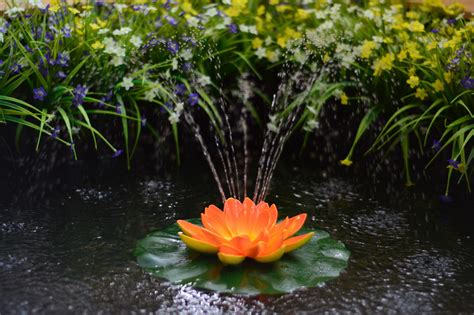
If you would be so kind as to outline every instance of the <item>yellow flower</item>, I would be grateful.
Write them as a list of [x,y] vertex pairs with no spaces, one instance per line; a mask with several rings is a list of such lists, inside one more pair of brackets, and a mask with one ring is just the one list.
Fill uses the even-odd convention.
[[417,20],[418,20],[420,16],[418,12],[412,11],[410,11],[406,13],[406,17],[410,19]]
[[261,16],[261,15],[265,14],[266,9],[264,5],[260,5],[257,10],[257,15]]
[[107,24],[107,22],[102,20],[99,18],[97,18],[97,24],[102,28],[104,28]]
[[414,88],[420,84],[418,76],[412,75],[406,82],[409,84],[411,88]]
[[350,159],[346,158],[346,159],[340,161],[340,164],[346,166],[351,166],[353,163]]
[[292,10],[292,7],[289,5],[278,5],[276,8],[277,12],[281,12],[290,11]]
[[90,26],[92,29],[93,30],[97,30],[101,28],[97,23],[91,23]]
[[429,51],[433,50],[434,49],[438,46],[438,43],[436,41],[432,41],[428,43],[426,47]]
[[310,13],[304,9],[297,9],[296,15],[296,19],[300,21],[303,20],[307,19],[310,15]]
[[281,48],[285,48],[287,43],[287,37],[284,35],[279,35],[277,38],[277,43]]
[[252,41],[252,46],[254,49],[258,49],[258,48],[262,47],[263,42],[264,41],[257,37]]
[[444,79],[446,82],[446,83],[450,84],[452,80],[453,76],[453,73],[451,72],[445,72],[444,75]]
[[192,3],[191,3],[187,0],[181,4],[182,11],[187,12],[193,14],[197,14],[197,11],[193,9]]
[[406,44],[406,48],[408,52],[409,53],[411,58],[414,60],[422,58],[422,57],[419,51],[418,52],[418,47],[416,43],[412,42],[407,42]]
[[275,5],[279,4],[279,0],[270,0],[269,3],[271,5]]
[[340,100],[342,105],[348,105],[348,96],[344,93],[346,92],[342,92],[340,96]]
[[223,11],[230,17],[234,17],[239,16],[242,10],[238,7],[236,6],[232,6],[227,9]]
[[92,48],[96,50],[102,49],[105,48],[105,45],[99,41],[97,41],[91,45]]
[[401,61],[402,61],[407,58],[407,51],[403,49],[402,49],[397,56],[397,58]]
[[433,86],[436,92],[440,92],[444,90],[444,86],[442,82],[440,82],[442,81],[438,79],[434,82]]
[[424,24],[421,23],[417,21],[412,21],[409,26],[409,30],[413,32],[424,32]]
[[323,55],[323,62],[325,63],[329,62],[330,58],[330,55],[328,53],[325,53],[324,57]]
[[76,15],[80,13],[80,11],[73,7],[69,6],[68,7],[68,11],[72,13],[74,15]]
[[368,59],[377,45],[376,44],[374,41],[369,41],[365,40],[362,45],[361,50],[361,58]]
[[378,76],[385,70],[390,71],[393,67],[393,62],[395,61],[395,57],[393,53],[387,53],[385,56],[375,61],[373,66],[374,72],[374,76]]
[[458,36],[454,36],[452,39],[444,43],[443,46],[445,48],[450,48],[454,50],[456,49],[460,42],[461,44],[462,40],[462,37]]
[[424,100],[428,95],[428,94],[425,89],[421,88],[417,88],[415,95],[415,96],[421,100]]

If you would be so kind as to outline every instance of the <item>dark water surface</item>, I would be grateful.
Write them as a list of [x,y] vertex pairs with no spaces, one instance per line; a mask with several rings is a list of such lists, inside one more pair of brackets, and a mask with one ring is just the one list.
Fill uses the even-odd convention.
[[178,313],[266,312],[271,313],[319,312],[338,313],[443,313],[474,312],[474,239],[472,216],[468,216],[469,205],[441,208],[434,198],[424,201],[415,196],[369,194],[365,185],[354,185],[347,179],[322,179],[314,169],[298,169],[281,171],[276,176],[269,200],[275,202],[283,214],[305,211],[309,214],[308,225],[324,229],[336,239],[343,241],[352,253],[348,269],[338,278],[321,287],[306,289],[280,296],[240,297],[196,290],[189,286],[173,285],[149,276],[138,267],[132,254],[136,241],[154,229],[173,223],[176,219],[197,216],[208,203],[218,202],[218,195],[205,167],[198,171],[186,172],[166,178],[117,174],[101,181],[63,188],[67,193],[53,193],[48,206],[20,205],[1,202],[6,196],[0,195],[0,314],[21,313]]

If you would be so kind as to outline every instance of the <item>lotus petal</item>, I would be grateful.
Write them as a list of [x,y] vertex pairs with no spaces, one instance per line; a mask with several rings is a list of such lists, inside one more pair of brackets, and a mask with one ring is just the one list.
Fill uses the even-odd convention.
[[311,239],[315,233],[311,232],[309,233],[293,237],[286,239],[283,243],[285,249],[285,253],[287,253],[299,248],[311,240]]

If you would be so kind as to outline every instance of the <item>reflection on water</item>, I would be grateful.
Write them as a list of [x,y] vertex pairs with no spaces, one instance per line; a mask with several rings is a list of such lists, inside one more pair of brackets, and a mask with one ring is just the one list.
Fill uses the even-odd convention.
[[430,209],[425,202],[388,196],[373,198],[366,193],[363,185],[354,186],[349,181],[340,179],[320,180],[309,170],[297,170],[292,174],[278,173],[269,200],[276,202],[282,214],[308,211],[310,224],[328,231],[336,239],[343,241],[352,253],[348,269],[338,278],[318,288],[304,289],[282,296],[240,297],[196,290],[189,286],[170,285],[144,273],[136,264],[132,254],[136,241],[152,230],[167,225],[177,218],[197,216],[206,204],[219,202],[211,179],[197,171],[165,180],[140,176],[124,179],[118,175],[107,181],[69,189],[68,194],[55,196],[48,206],[0,205],[0,313],[87,311],[91,312],[146,311],[203,313],[267,311],[291,313],[295,311],[315,311],[364,313],[377,311],[385,313],[444,312],[474,312],[474,239],[467,220],[458,219],[459,209],[449,211]]

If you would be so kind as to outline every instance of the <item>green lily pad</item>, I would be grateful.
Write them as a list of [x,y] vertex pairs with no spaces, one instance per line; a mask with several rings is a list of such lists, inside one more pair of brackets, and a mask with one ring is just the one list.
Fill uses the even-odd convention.
[[[229,292],[247,295],[262,294],[279,294],[289,292],[302,287],[314,287],[336,277],[347,267],[350,253],[341,242],[331,239],[328,233],[317,229],[311,241],[301,248],[286,254],[279,261],[269,264],[264,264],[248,259],[238,266],[225,266],[218,260],[217,255],[205,255],[188,249],[178,236],[179,228],[176,223],[166,228],[152,233],[138,242],[135,252],[139,266],[156,276],[174,283],[185,284],[190,284],[196,287],[221,292]],[[201,220],[195,219],[189,221],[195,224],[199,224]],[[308,233],[309,229],[303,228],[300,233]]]

